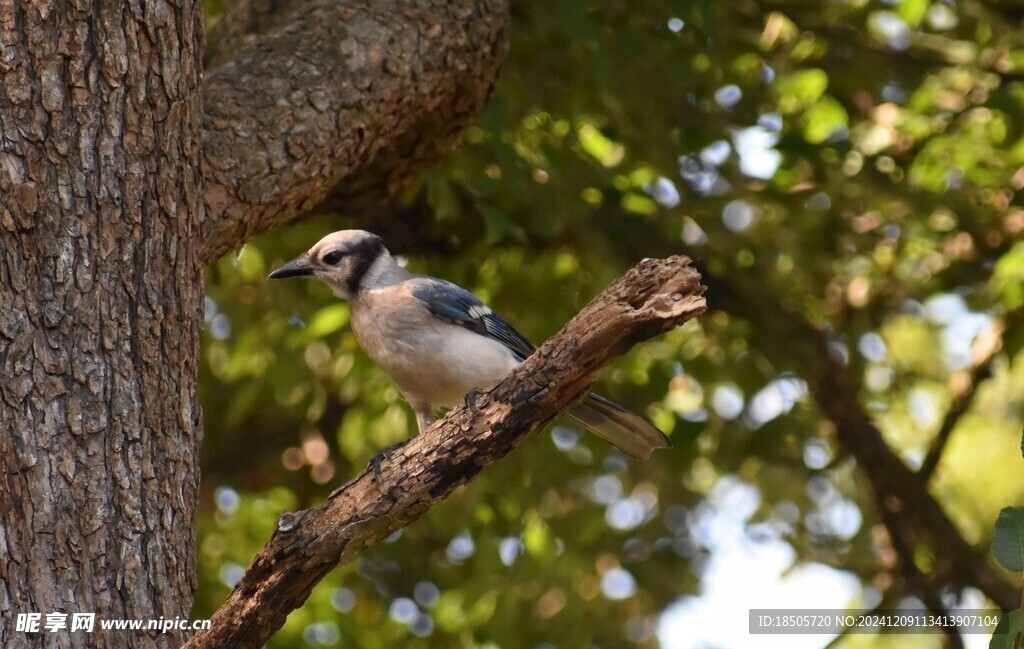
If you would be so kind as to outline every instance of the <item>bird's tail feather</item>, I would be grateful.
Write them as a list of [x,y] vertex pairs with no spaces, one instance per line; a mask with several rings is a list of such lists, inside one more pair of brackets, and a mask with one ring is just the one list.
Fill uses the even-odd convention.
[[663,433],[642,417],[592,392],[582,402],[567,413],[569,417],[597,436],[631,457],[646,460],[656,448],[671,448],[671,442]]

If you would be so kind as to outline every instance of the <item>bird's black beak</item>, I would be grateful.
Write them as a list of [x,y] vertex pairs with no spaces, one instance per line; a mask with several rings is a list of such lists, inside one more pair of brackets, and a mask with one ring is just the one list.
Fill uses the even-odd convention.
[[302,255],[282,266],[270,274],[268,279],[280,279],[313,275],[313,269],[311,263],[306,255]]

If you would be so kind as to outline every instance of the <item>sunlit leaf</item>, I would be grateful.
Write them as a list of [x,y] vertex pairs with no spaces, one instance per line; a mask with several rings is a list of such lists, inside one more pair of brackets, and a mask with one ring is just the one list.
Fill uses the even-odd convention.
[[779,94],[779,107],[783,113],[792,113],[809,106],[815,102],[821,97],[828,85],[828,74],[822,69],[809,69],[800,71],[779,80],[777,84],[777,90]]
[[848,116],[844,107],[836,100],[828,96],[824,96],[806,109],[801,118],[804,129],[804,137],[809,143],[817,144],[825,141],[837,134],[845,131],[848,124]]
[[310,320],[306,331],[309,336],[315,338],[322,338],[339,330],[348,322],[349,316],[349,311],[347,305],[339,303],[333,303],[320,308]]

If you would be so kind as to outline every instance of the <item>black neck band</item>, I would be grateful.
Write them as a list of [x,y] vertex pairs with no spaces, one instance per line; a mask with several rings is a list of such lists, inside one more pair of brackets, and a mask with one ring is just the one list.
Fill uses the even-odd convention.
[[348,252],[352,259],[352,266],[347,281],[347,287],[350,295],[356,295],[360,289],[362,281],[373,264],[385,251],[383,241],[378,237],[374,236],[363,240]]

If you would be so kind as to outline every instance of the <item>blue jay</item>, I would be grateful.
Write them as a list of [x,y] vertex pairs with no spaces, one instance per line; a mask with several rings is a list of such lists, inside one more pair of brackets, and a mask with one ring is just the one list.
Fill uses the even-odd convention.
[[[435,408],[459,406],[469,392],[494,385],[536,349],[530,342],[467,290],[445,280],[409,273],[389,254],[381,238],[363,230],[343,230],[327,235],[304,254],[269,274],[270,280],[312,275],[326,283],[339,298],[349,301],[353,333],[370,358],[388,374],[412,406],[421,433],[435,421]],[[569,417],[623,452],[635,458],[646,459],[654,449],[670,447],[668,438],[645,419],[592,392],[568,413]]]

